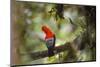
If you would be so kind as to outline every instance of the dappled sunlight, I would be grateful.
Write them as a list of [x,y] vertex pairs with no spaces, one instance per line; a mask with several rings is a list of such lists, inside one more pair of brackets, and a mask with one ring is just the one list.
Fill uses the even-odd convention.
[[[12,22],[14,26],[13,27],[13,28],[16,33],[13,34],[14,38],[14,42],[13,45],[15,44],[17,45],[13,47],[16,48],[16,55],[21,58],[20,59],[18,64],[40,64],[57,63],[69,62],[86,61],[91,61],[96,60],[95,50],[96,48],[96,36],[95,31],[96,31],[95,27],[96,23],[95,19],[92,19],[95,17],[95,13],[93,11],[96,11],[95,10],[95,6],[91,6],[75,5],[61,4],[43,3],[25,2],[16,2],[16,10],[14,13],[16,14],[14,15],[15,19],[14,22]],[[52,49],[54,53],[51,57],[51,55],[49,55],[49,48],[48,46],[52,46],[51,50]],[[46,29],[46,31],[43,31],[42,28],[44,25]],[[51,40],[51,42],[49,42],[49,45],[45,42],[48,40]],[[54,46],[50,45],[52,42]],[[17,64],[17,63],[18,62],[14,63]],[[47,36],[48,33],[48,38]],[[92,11],[90,10],[94,10]],[[51,35],[51,39],[50,37]],[[15,56],[14,58],[16,58]]]

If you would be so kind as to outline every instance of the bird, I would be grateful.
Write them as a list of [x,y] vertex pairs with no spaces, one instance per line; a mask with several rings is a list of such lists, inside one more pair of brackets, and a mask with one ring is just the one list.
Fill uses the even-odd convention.
[[56,38],[55,35],[49,27],[45,25],[43,25],[42,28],[42,30],[45,34],[45,39],[46,45],[48,49],[48,56],[50,57],[54,55],[54,50]]

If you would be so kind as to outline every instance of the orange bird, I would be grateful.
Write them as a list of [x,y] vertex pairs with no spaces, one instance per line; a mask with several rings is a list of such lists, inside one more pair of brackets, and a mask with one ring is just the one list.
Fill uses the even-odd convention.
[[54,55],[54,51],[55,43],[56,40],[55,35],[51,30],[50,28],[46,26],[42,26],[42,30],[45,34],[46,36],[45,37],[46,45],[48,49],[48,55],[49,57]]

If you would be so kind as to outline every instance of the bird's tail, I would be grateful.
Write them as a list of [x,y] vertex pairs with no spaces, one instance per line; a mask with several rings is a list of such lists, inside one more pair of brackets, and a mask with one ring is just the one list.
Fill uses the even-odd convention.
[[48,56],[50,57],[54,55],[54,49],[53,48],[49,48],[48,51]]

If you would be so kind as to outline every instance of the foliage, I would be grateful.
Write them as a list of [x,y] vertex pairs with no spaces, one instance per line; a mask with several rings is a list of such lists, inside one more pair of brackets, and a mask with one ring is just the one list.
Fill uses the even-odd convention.
[[[96,22],[95,15],[95,7],[91,6],[68,5],[58,4],[35,3],[29,2],[17,2],[17,8],[18,4],[22,5],[18,8],[17,9],[17,10],[22,13],[20,17],[20,18],[17,19],[16,25],[18,25],[18,32],[22,33],[23,34],[19,37],[23,39],[22,40],[23,44],[19,46],[21,47],[19,48],[18,48],[20,56],[21,56],[22,63],[20,64],[36,64],[53,63],[69,62],[80,61],[89,61],[96,60],[95,52],[96,50],[96,32],[95,26]],[[45,36],[43,32],[41,30],[42,25],[48,25],[52,30],[55,33],[56,37],[56,46],[59,46],[64,44],[67,42],[71,42],[69,43],[74,44],[75,47],[70,49],[69,51],[65,51],[51,57],[48,57],[36,60],[32,60],[32,59],[28,53],[31,52],[37,52],[47,50],[47,48],[45,44],[44,37]],[[75,48],[75,49],[77,53],[73,52],[74,48]],[[23,10],[21,9],[19,9],[19,8],[23,8]],[[91,11],[92,10],[94,11]],[[21,55],[22,54],[24,55]]]

